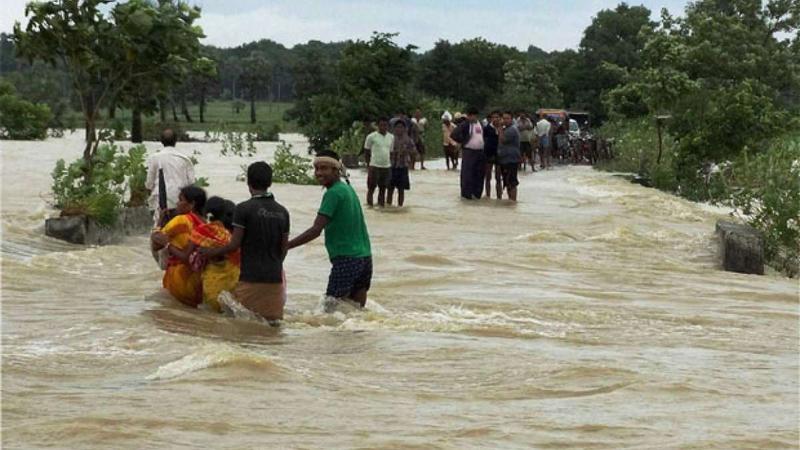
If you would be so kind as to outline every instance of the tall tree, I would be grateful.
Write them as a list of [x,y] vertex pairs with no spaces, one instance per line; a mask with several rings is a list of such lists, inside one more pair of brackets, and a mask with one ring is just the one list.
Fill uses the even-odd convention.
[[[14,40],[20,55],[30,60],[41,59],[54,65],[58,60],[70,74],[74,91],[78,94],[86,125],[86,143],[83,154],[89,172],[96,148],[96,123],[101,107],[135,83],[160,77],[165,66],[176,61],[188,59],[185,50],[197,45],[197,39],[203,33],[187,19],[199,16],[199,11],[181,2],[176,3],[177,16],[165,15],[163,8],[174,3],[161,0],[157,6],[146,0],[132,0],[123,4],[117,4],[106,14],[110,0],[62,0],[28,3],[25,12],[29,20],[24,32],[18,22],[14,28]],[[178,34],[187,38],[176,40],[173,27],[179,27]]]
[[263,54],[257,51],[252,53],[247,57],[242,60],[242,67],[243,71],[239,78],[239,83],[246,95],[250,103],[250,118],[252,124],[256,123],[256,114],[255,105],[256,99],[263,97],[268,88],[271,81],[271,66]]

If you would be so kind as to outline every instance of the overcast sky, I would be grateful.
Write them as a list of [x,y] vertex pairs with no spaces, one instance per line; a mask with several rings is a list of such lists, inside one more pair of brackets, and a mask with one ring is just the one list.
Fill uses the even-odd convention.
[[[523,50],[532,44],[548,51],[578,47],[583,31],[601,9],[613,9],[619,2],[615,0],[481,0],[392,0],[188,0],[204,9],[200,23],[206,35],[204,43],[229,47],[264,38],[284,44],[288,47],[314,39],[326,42],[353,39],[368,39],[373,31],[399,32],[396,42],[402,45],[413,44],[424,50],[429,50],[438,39],[446,39],[455,42],[468,38],[483,37],[489,41],[513,46]],[[15,21],[24,22],[24,8],[28,0],[0,0],[0,31],[10,32]],[[681,15],[687,0],[639,0],[628,4],[646,6],[652,11],[654,20],[658,19],[661,8],[667,8],[673,15]]]

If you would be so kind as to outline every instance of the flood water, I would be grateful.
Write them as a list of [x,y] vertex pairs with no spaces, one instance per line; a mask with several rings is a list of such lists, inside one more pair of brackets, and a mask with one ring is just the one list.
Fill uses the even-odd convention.
[[[285,264],[290,292],[285,324],[276,330],[253,321],[184,308],[160,291],[161,274],[151,257],[146,236],[129,238],[121,245],[87,248],[44,237],[43,220],[55,212],[47,204],[51,168],[58,157],[77,158],[82,149],[81,134],[39,142],[0,141],[2,162],[2,448],[382,448],[712,448],[798,448],[798,283],[775,274],[755,276],[721,272],[715,263],[714,223],[725,211],[688,202],[585,167],[561,167],[544,173],[522,174],[518,205],[490,200],[464,202],[459,199],[457,173],[444,171],[442,161],[430,163],[432,170],[412,172],[412,186],[403,209],[364,210],[373,245],[375,273],[367,311],[323,314],[319,306],[329,268],[322,239],[291,252]],[[219,156],[220,144],[178,144],[201,152],[197,175],[209,176],[210,193],[241,201],[248,197],[245,183],[234,180],[246,158]],[[273,191],[292,216],[292,237],[311,225],[324,190],[318,186],[275,185]],[[354,170],[351,181],[363,200],[366,174]],[[261,143],[258,157],[270,159],[274,144]],[[306,145],[297,135],[288,137],[303,154]]]

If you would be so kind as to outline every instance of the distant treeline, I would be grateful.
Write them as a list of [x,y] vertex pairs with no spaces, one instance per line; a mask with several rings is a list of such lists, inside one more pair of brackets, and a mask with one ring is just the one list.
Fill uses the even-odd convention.
[[[651,11],[642,6],[632,7],[622,3],[616,9],[600,11],[586,31],[578,49],[548,52],[531,43],[525,52],[478,38],[455,43],[440,39],[430,51],[422,52],[410,47],[411,68],[403,84],[422,96],[451,100],[483,109],[496,106],[530,109],[543,106],[588,110],[598,123],[607,117],[601,94],[623,82],[619,73],[639,67],[639,53],[643,44],[639,36],[641,27],[656,25],[650,21]],[[328,43],[312,41],[289,48],[270,40],[262,40],[231,48],[202,46],[201,54],[216,63],[216,73],[209,79],[205,77],[175,89],[170,99],[179,111],[186,102],[198,104],[212,99],[292,102],[308,98],[325,86],[337,83],[341,69],[338,65],[344,51],[353,41]],[[16,57],[15,47],[10,35],[0,33],[0,75],[12,82],[22,97],[32,101],[47,103],[55,114],[66,107],[64,100],[72,98],[68,72],[39,63],[32,65]]]

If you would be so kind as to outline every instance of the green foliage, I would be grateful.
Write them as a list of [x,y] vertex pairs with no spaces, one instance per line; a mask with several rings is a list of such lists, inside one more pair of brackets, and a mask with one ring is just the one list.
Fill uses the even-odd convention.
[[422,56],[419,61],[418,87],[427,94],[436,97],[457,99],[482,110],[502,87],[504,80],[505,65],[510,59],[520,56],[518,51],[507,46],[491,43],[480,37],[453,44],[445,40],[438,41],[432,50]]
[[255,155],[256,149],[254,142],[256,136],[252,133],[228,132],[221,133],[221,139],[222,147],[219,153],[223,156],[231,155],[240,157],[244,156],[251,157]]
[[[53,181],[52,189],[56,208],[62,209],[62,214],[67,215],[84,214],[105,225],[112,225],[117,218],[120,208],[125,204],[132,206],[139,206],[144,204],[147,194],[144,185],[146,177],[145,161],[146,149],[143,145],[134,146],[126,152],[113,143],[106,143],[98,146],[91,163],[81,158],[67,165],[63,159],[58,160],[52,173]],[[127,193],[128,201],[124,201]]]
[[182,67],[194,57],[203,31],[192,23],[199,15],[199,10],[179,1],[162,1],[155,3],[144,0],[133,0],[116,4],[109,10],[105,6],[109,0],[29,2],[25,10],[28,20],[25,31],[18,22],[14,28],[14,41],[18,55],[31,61],[38,59],[53,64],[60,63],[70,74],[73,88],[80,102],[87,128],[87,139],[83,157],[88,165],[86,173],[92,173],[91,167],[98,145],[91,145],[95,138],[95,125],[100,108],[110,101],[134,99],[135,107],[142,107],[141,100],[149,104],[161,83],[174,78],[173,69]]
[[292,145],[282,140],[275,152],[274,161],[272,165],[274,183],[283,183],[305,185],[313,185],[317,184],[316,179],[308,173],[312,168],[310,159],[291,153]]
[[317,93],[308,100],[309,116],[300,124],[311,143],[313,149],[320,149],[326,147],[350,127],[353,122],[392,114],[399,111],[407,111],[412,107],[411,96],[411,82],[413,78],[412,47],[400,48],[393,41],[394,34],[374,33],[371,40],[350,42],[344,49],[336,67],[337,84]]
[[363,147],[367,135],[372,131],[372,127],[366,128],[362,122],[354,122],[351,127],[343,132],[342,135],[331,143],[330,148],[341,156],[342,155],[356,155],[360,153]]
[[502,108],[514,111],[534,111],[539,108],[561,107],[563,103],[562,95],[553,78],[556,69],[551,65],[540,61],[509,60],[504,67],[504,81],[502,89],[502,94],[494,99],[494,104]]
[[754,227],[762,232],[765,238],[765,258],[776,268],[791,276],[797,276],[800,264],[800,132],[774,140],[768,150],[752,157],[745,154],[737,162],[730,171],[720,172],[719,178],[722,178],[730,193],[729,203],[736,209],[737,214]]
[[45,105],[38,105],[16,97],[14,88],[10,84],[0,80],[0,139],[26,140],[43,139],[47,137],[47,126],[52,116],[49,108]]

